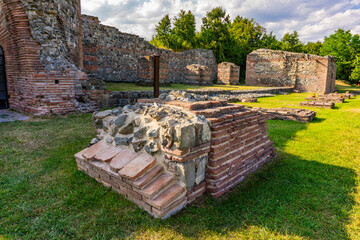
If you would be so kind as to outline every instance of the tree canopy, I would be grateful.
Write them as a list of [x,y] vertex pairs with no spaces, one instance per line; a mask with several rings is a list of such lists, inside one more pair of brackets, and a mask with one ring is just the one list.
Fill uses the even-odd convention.
[[213,51],[218,63],[226,61],[233,62],[240,66],[241,70],[241,79],[245,79],[246,58],[249,53],[259,48],[263,48],[313,54],[318,55],[331,55],[335,57],[337,61],[337,78],[356,83],[360,83],[360,40],[357,34],[352,35],[350,31],[339,29],[333,34],[325,38],[323,42],[318,41],[305,43],[301,42],[297,31],[289,32],[284,34],[280,41],[276,37],[273,32],[267,32],[267,30],[253,19],[238,16],[232,21],[224,9],[220,7],[216,7],[207,13],[202,19],[201,31],[196,32],[196,25],[195,16],[189,11],[180,10],[179,14],[172,19],[167,13],[156,26],[156,33],[150,42],[155,46],[170,49],[174,51],[182,51],[197,48],[209,49]]

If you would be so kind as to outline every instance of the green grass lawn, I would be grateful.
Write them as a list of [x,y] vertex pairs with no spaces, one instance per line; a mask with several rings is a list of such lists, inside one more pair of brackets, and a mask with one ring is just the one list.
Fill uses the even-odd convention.
[[[202,86],[190,85],[178,84],[171,84],[171,86],[168,86],[160,87],[160,90],[180,90],[201,89],[212,89],[233,90],[247,90],[251,89],[264,88],[264,87],[249,86],[241,85],[236,86],[234,85],[228,86],[230,85],[224,85]],[[107,82],[106,85],[110,91],[152,91],[154,87],[148,86],[138,86],[133,83],[111,83]]]
[[[1,123],[0,129],[0,239],[183,239],[351,239],[355,240],[360,239],[360,97],[348,100],[333,110],[317,109],[317,118],[311,123],[271,120],[267,128],[278,150],[278,157],[253,174],[249,178],[219,200],[212,199],[208,194],[165,221],[152,218],[148,213],[139,209],[136,205],[108,189],[78,170],[73,155],[85,147],[95,135],[91,120],[91,115],[73,115],[65,117],[37,118],[23,122]],[[253,106],[272,107],[288,106],[294,107],[309,94],[292,94],[260,99],[258,103],[248,104]]]

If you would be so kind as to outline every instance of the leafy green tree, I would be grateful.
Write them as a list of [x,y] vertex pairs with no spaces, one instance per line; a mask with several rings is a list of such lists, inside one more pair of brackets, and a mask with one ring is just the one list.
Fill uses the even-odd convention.
[[336,30],[335,33],[325,38],[324,42],[320,50],[321,55],[331,55],[336,58],[337,70],[337,78],[340,79],[349,81],[349,78],[354,68],[354,63],[358,54],[360,54],[360,45],[359,34],[351,35],[350,30],[346,31],[340,28],[340,29]]
[[195,17],[192,13],[191,11],[185,12],[184,10],[180,10],[180,12],[177,17],[175,17],[173,22],[174,26],[173,31],[174,39],[173,48],[175,51],[192,49],[197,46],[196,45],[196,37],[195,39],[196,32],[195,34],[196,26]]
[[311,54],[320,55],[320,53],[321,55],[320,50],[322,46],[322,43],[319,41],[315,42],[316,43],[312,42],[308,42],[304,47],[304,52]]
[[360,82],[360,55],[357,55],[355,58],[355,59],[352,64],[353,68],[353,69],[349,78],[350,82],[359,84]]
[[154,35],[150,43],[157,47],[161,47],[170,48],[172,35],[171,20],[171,19],[167,13],[159,22],[156,26],[155,31],[156,29],[156,34],[155,37]]
[[237,16],[231,24],[229,29],[231,38],[234,43],[232,47],[231,55],[225,56],[227,60],[235,63],[240,66],[241,70],[240,72],[242,80],[245,78],[246,60],[248,54],[254,50],[262,46],[262,38],[265,33],[265,29],[260,25],[253,19],[244,18],[244,17]]
[[301,41],[299,40],[299,36],[297,31],[292,32],[294,33],[286,33],[281,40],[281,49],[285,51],[296,52],[303,52],[303,45]]
[[261,47],[264,48],[275,50],[281,50],[281,42],[277,40],[276,36],[274,35],[272,31],[269,34],[267,33],[264,34],[262,38],[262,40]]
[[220,7],[215,7],[212,11],[208,12],[202,20],[203,23],[199,37],[200,45],[202,48],[209,49],[213,50],[215,56],[218,62],[223,62],[227,60],[227,56],[231,55],[232,47],[233,42],[230,35],[229,28],[231,24],[229,15],[227,14],[225,10]]

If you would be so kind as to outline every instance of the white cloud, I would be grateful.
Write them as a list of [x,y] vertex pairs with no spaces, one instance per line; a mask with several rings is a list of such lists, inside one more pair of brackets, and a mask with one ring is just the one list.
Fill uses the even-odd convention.
[[168,13],[172,17],[178,14],[180,9],[191,10],[196,17],[198,30],[201,24],[201,18],[205,16],[208,11],[218,6],[222,6],[233,19],[238,15],[249,18],[253,18],[262,25],[269,31],[273,31],[279,39],[287,32],[290,32],[295,30],[299,32],[300,38],[303,42],[321,40],[326,36],[332,34],[336,29],[341,28],[352,31],[352,33],[360,33],[360,0],[304,0],[300,1],[294,0],[225,0],[82,0],[82,12],[86,14],[97,16],[104,24],[114,26],[121,31],[139,35],[149,40],[154,33],[155,26],[164,15]]

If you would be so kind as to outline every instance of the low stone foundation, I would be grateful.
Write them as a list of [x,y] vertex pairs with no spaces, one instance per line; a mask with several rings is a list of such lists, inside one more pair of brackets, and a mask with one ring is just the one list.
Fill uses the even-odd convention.
[[300,102],[300,104],[298,105],[303,106],[315,107],[326,108],[333,109],[335,107],[335,103],[331,102],[319,101],[308,101],[304,102]]
[[265,118],[260,114],[247,109],[241,105],[229,104],[225,101],[169,101],[158,99],[143,99],[137,104],[96,113],[93,118],[98,137],[92,141],[93,145],[75,155],[79,169],[103,184],[126,197],[156,217],[165,218],[175,213],[200,196],[207,190],[213,197],[219,197],[244,179],[255,170],[274,157],[274,149],[273,144],[267,134]]
[[311,122],[315,117],[317,112],[313,111],[304,109],[283,108],[265,109],[267,108],[251,108],[252,111],[260,113],[265,117],[268,119],[282,120],[286,120],[302,122]]
[[336,103],[344,103],[345,98],[333,97],[306,97],[308,98],[305,98],[305,100],[314,101],[331,102]]

